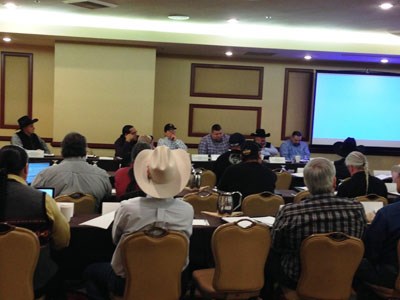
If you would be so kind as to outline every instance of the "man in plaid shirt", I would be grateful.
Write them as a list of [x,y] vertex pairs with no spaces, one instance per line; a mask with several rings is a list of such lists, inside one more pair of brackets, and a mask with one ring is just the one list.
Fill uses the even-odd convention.
[[304,180],[307,187],[311,194],[310,198],[302,201],[297,204],[294,203],[286,205],[279,211],[272,229],[272,248],[266,269],[266,280],[276,280],[282,285],[295,290],[300,274],[300,247],[303,240],[314,233],[342,232],[348,235],[361,238],[366,227],[367,221],[363,207],[360,203],[348,198],[339,198],[333,195],[336,186],[335,169],[333,163],[324,158],[315,158],[307,164],[304,170]]

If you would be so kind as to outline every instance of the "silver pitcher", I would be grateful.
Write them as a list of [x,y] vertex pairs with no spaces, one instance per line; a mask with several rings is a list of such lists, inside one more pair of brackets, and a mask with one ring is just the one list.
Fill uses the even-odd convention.
[[189,184],[188,184],[190,188],[200,188],[201,184],[201,177],[203,170],[204,169],[196,168],[196,169],[192,166],[191,176],[190,177]]
[[[214,192],[218,193],[217,206],[218,212],[221,214],[230,214],[241,206],[242,195],[239,191],[229,192],[222,191],[217,189],[213,189]],[[239,202],[237,206],[233,207],[234,203],[233,202],[233,195],[238,193],[239,197]]]

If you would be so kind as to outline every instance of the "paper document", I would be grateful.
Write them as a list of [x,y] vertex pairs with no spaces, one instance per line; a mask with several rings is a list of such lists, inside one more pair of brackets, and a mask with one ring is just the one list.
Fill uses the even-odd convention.
[[99,160],[114,160],[114,158],[112,157],[101,156],[100,155]]
[[293,188],[296,190],[299,191],[306,191],[309,189],[305,186],[297,186]]
[[400,193],[397,192],[397,184],[395,183],[385,183],[386,186],[389,194],[396,195],[400,195]]
[[302,178],[304,177],[304,173],[302,171],[301,173],[299,172],[295,173],[292,173],[292,176]]
[[107,214],[107,213],[115,211],[120,207],[121,203],[119,202],[102,202],[102,215]]
[[363,201],[361,202],[360,202],[363,206],[366,214],[371,213],[371,212],[376,213],[379,209],[383,207],[383,203],[378,201]]
[[208,161],[208,155],[206,154],[192,154],[191,156],[192,162],[197,161]]
[[251,218],[251,217],[242,216],[240,217],[223,217],[222,220],[229,223],[235,222],[244,219],[249,219],[251,220],[260,222],[265,224],[269,226],[272,226],[275,220],[275,218],[270,216],[264,217],[255,217]]
[[209,222],[205,219],[193,219],[192,225],[194,226],[198,225],[196,226],[209,226]]
[[374,176],[378,178],[381,180],[391,179],[393,177],[390,175],[383,174],[379,174]]
[[90,220],[82,223],[78,225],[84,225],[96,227],[104,229],[107,229],[110,225],[113,222],[114,218],[115,211],[111,211],[113,212],[108,213]]

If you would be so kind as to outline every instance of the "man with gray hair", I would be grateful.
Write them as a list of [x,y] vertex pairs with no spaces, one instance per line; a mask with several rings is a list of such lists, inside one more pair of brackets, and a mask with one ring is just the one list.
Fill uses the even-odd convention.
[[351,178],[343,182],[338,187],[338,197],[347,197],[352,198],[365,195],[372,194],[376,194],[380,196],[387,197],[387,190],[386,186],[383,181],[369,174],[368,160],[365,155],[357,151],[353,151],[346,157],[345,162],[351,176]]
[[304,200],[299,203],[293,203],[285,205],[278,213],[272,229],[272,247],[266,267],[266,276],[267,282],[264,291],[263,298],[269,299],[273,283],[277,281],[282,286],[295,290],[297,285],[301,270],[300,261],[300,247],[303,240],[309,236],[316,233],[342,232],[348,235],[360,238],[365,230],[367,222],[364,210],[362,204],[351,199],[337,197],[333,194],[336,186],[335,168],[332,162],[324,158],[315,158],[306,165],[304,171],[304,179],[307,187],[311,194],[310,198]]

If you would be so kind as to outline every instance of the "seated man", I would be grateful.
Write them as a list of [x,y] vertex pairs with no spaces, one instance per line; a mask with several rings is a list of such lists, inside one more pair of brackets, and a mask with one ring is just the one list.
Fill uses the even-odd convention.
[[177,129],[173,124],[169,123],[164,126],[164,133],[165,137],[158,140],[157,146],[161,146],[164,145],[173,150],[174,149],[180,149],[187,150],[187,147],[182,140],[176,138],[176,129]]
[[306,143],[302,141],[301,142],[302,136],[301,132],[295,130],[292,134],[290,139],[282,143],[280,147],[280,155],[289,161],[293,161],[295,158],[295,156],[300,156],[301,161],[302,160],[309,160],[310,156],[310,152],[307,143]]
[[93,195],[96,199],[96,208],[99,210],[102,200],[106,197],[110,196],[112,187],[107,172],[99,167],[90,164],[86,162],[86,150],[87,146],[85,137],[78,133],[73,132],[66,135],[63,140],[61,146],[61,152],[64,159],[61,163],[52,166],[42,171],[37,175],[32,183],[33,187],[51,187],[55,188],[55,196],[69,194],[77,192],[85,193]]
[[348,137],[342,142],[335,142],[333,145],[333,149],[336,154],[342,157],[341,159],[335,161],[334,163],[336,171],[336,176],[337,180],[342,180],[351,176],[345,163],[345,159],[348,155],[349,154],[354,151],[364,152],[365,150],[363,146],[357,146],[356,140],[354,138]]
[[[400,239],[400,201],[395,203],[388,205],[380,209],[367,229],[363,239],[365,247],[365,254],[363,259],[355,276],[354,287],[357,292],[357,299],[382,299],[375,295],[366,283],[382,286],[393,289],[394,288],[399,268],[398,263],[397,244]],[[396,177],[397,190],[400,191],[400,178]]]
[[138,139],[137,131],[133,125],[125,125],[122,129],[122,133],[118,139],[114,142],[115,152],[115,157],[118,157],[122,159],[121,164],[122,168],[129,165],[131,152],[133,147],[136,143]]
[[34,133],[35,129],[34,125],[39,119],[32,119],[28,116],[24,116],[20,118],[19,117],[18,122],[20,130],[13,135],[11,139],[11,144],[14,145],[19,146],[27,150],[43,150],[47,154],[51,153],[50,152],[46,144],[39,136]]
[[230,149],[218,157],[213,166],[213,171],[215,174],[217,179],[216,182],[218,183],[222,176],[222,175],[227,168],[232,165],[238,164],[242,161],[241,156],[241,147],[246,142],[245,138],[242,134],[238,133],[234,133],[229,137],[229,141]]
[[277,178],[276,174],[263,164],[260,155],[260,148],[254,141],[248,141],[244,143],[241,152],[242,158],[242,162],[228,167],[223,174],[221,179],[217,186],[219,190],[231,192],[238,191],[242,194],[243,198],[251,194],[260,193],[266,191],[268,191],[274,194],[275,184]]
[[218,124],[214,124],[211,129],[211,133],[203,137],[202,138],[199,144],[198,151],[199,154],[221,154],[226,152],[229,148],[229,135],[225,135],[222,130],[221,126]]
[[134,166],[135,179],[139,186],[148,196],[134,198],[121,202],[121,206],[116,212],[112,230],[112,239],[117,245],[111,263],[100,263],[89,266],[84,275],[88,279],[87,288],[89,299],[109,299],[109,292],[122,297],[124,291],[126,274],[122,264],[120,245],[125,235],[150,228],[154,224],[172,230],[181,231],[189,239],[192,233],[193,209],[191,205],[173,197],[184,189],[189,179],[191,170],[191,163],[189,155],[184,151],[180,149],[172,151],[165,146],[161,146],[153,150],[144,150],[137,156]]
[[296,289],[301,270],[300,261],[300,247],[303,240],[314,233],[342,232],[348,235],[361,238],[367,224],[365,213],[362,204],[351,199],[335,197],[334,192],[336,184],[335,171],[333,163],[324,158],[316,158],[306,164],[304,171],[304,180],[307,187],[311,194],[311,198],[304,200],[299,203],[286,204],[278,213],[271,232],[272,238],[272,246],[266,269],[266,279],[271,286],[274,281],[278,281],[282,285],[292,289]]
[[269,142],[266,142],[266,137],[270,137],[270,133],[265,133],[265,129],[257,129],[255,133],[251,133],[251,136],[255,137],[254,138],[254,142],[255,142],[260,146],[261,150],[261,154],[263,158],[267,158],[271,156],[275,156],[279,153],[277,149]]
[[55,201],[45,193],[35,189],[27,185],[26,180],[28,169],[28,157],[23,148],[12,145],[2,147],[0,151],[0,218],[0,222],[6,222],[13,225],[27,228],[35,232],[38,236],[41,248],[38,262],[36,266],[33,282],[35,294],[35,298],[40,298],[44,293],[51,297],[56,297],[59,292],[60,282],[55,281],[58,267],[51,257],[49,247],[52,246],[57,249],[63,248],[68,246],[70,237],[70,231],[68,223],[58,208]]
[[351,178],[341,183],[338,187],[338,197],[347,197],[352,198],[365,195],[372,194],[376,194],[380,196],[387,197],[387,187],[383,181],[373,176],[369,175],[368,162],[366,156],[361,153],[362,152],[353,151],[346,157],[345,162],[351,176]]

